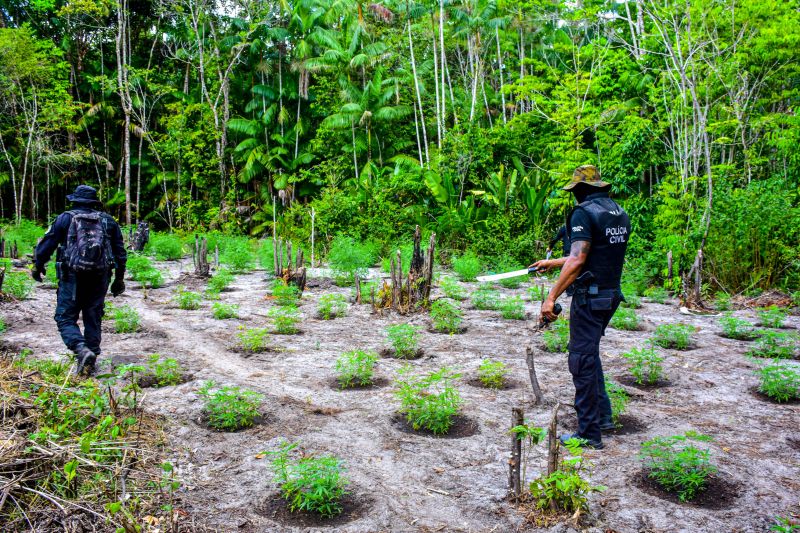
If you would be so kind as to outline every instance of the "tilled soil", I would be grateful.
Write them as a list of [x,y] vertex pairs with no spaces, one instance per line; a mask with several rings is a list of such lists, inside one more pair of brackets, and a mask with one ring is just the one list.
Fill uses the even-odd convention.
[[[258,271],[238,276],[231,290],[221,293],[222,302],[240,304],[240,320],[214,320],[209,300],[197,311],[183,311],[170,302],[176,283],[145,293],[130,281],[128,293],[111,301],[136,307],[143,317],[143,331],[131,334],[104,333],[104,360],[144,362],[152,352],[177,359],[186,370],[186,382],[176,386],[146,389],[144,408],[164,416],[169,443],[167,454],[183,481],[178,503],[194,523],[222,531],[260,532],[265,531],[448,531],[499,532],[534,529],[506,499],[511,407],[523,406],[527,420],[546,427],[555,401],[571,403],[574,391],[564,355],[535,350],[537,370],[546,405],[533,406],[524,348],[539,345],[528,321],[503,320],[497,312],[476,310],[463,302],[466,332],[458,335],[431,334],[426,316],[374,315],[368,305],[351,305],[346,317],[328,321],[316,319],[316,300],[328,291],[350,295],[350,290],[315,281],[302,297],[302,335],[273,335],[269,352],[242,355],[235,347],[237,327],[269,327],[266,273]],[[776,405],[753,393],[755,364],[744,356],[749,343],[720,337],[716,316],[683,316],[674,304],[646,303],[636,312],[646,323],[642,332],[609,329],[601,347],[606,374],[627,385],[631,401],[621,429],[605,437],[605,450],[585,452],[591,463],[590,482],[608,489],[592,495],[590,524],[602,531],[767,531],[776,516],[797,512],[800,490],[800,404]],[[351,484],[343,515],[330,522],[289,514],[276,498],[277,491],[265,452],[277,449],[281,440],[298,441],[305,452],[333,454],[345,460]],[[682,504],[648,484],[637,456],[640,444],[649,438],[683,433],[692,430],[715,437],[710,447],[720,472],[710,490],[719,492],[719,505]],[[463,373],[458,385],[465,402],[457,438],[438,438],[403,427],[391,384],[397,370],[408,363],[418,371],[432,371],[446,365]],[[350,349],[385,349],[384,326],[405,321],[421,326],[423,355],[407,362],[385,357],[377,362],[377,386],[338,391],[333,366],[338,355]],[[3,338],[8,347],[33,349],[36,357],[60,358],[65,351],[52,320],[56,292],[40,285],[31,301],[0,304],[8,329]],[[664,350],[666,375],[661,387],[634,388],[621,353],[644,343],[656,325],[681,322],[698,327],[694,350]],[[261,417],[255,427],[228,434],[207,428],[197,391],[206,380],[249,388],[266,395]],[[494,391],[477,386],[475,373],[480,360],[489,357],[508,364],[512,387]],[[531,454],[527,480],[537,477],[546,463],[546,449],[540,446]],[[176,282],[191,267],[190,262],[159,264]],[[574,428],[574,413],[563,412],[562,428]],[[538,315],[538,303],[526,303],[530,317]],[[526,295],[522,289],[500,289],[506,295]],[[786,323],[796,329],[800,320],[794,315]],[[751,312],[739,311],[735,314],[755,321]],[[564,531],[570,527],[561,523],[549,530]],[[716,500],[710,492],[703,501]]]

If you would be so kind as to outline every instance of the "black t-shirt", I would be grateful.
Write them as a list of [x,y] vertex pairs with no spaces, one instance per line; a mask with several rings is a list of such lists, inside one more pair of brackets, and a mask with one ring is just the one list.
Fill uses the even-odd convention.
[[571,231],[570,240],[570,244],[582,241],[592,242],[592,231],[590,218],[586,212],[582,209],[576,209],[572,214],[569,222]]

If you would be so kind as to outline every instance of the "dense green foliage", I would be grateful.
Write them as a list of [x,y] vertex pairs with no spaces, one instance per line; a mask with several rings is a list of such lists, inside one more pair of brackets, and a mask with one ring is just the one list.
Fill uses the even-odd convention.
[[641,446],[640,457],[643,461],[649,476],[660,484],[665,490],[676,493],[681,502],[691,500],[706,487],[708,477],[718,471],[711,461],[710,451],[706,449],[701,449],[687,442],[693,440],[704,442],[711,440],[709,437],[690,432],[686,434],[668,437],[656,437],[645,442]]
[[[0,219],[49,221],[65,207],[65,196],[80,180],[98,186],[106,207],[128,225],[144,218],[161,228],[208,232],[210,251],[219,243],[222,262],[237,272],[251,268],[255,251],[244,239],[225,247],[216,232],[260,236],[276,233],[302,247],[310,246],[312,208],[315,214],[317,258],[331,251],[344,281],[406,242],[415,225],[437,234],[441,250],[476,253],[464,276],[472,279],[483,263],[494,268],[525,265],[541,255],[572,199],[558,190],[577,164],[595,163],[631,215],[634,228],[630,249],[639,279],[674,289],[702,246],[710,289],[733,292],[770,286],[796,287],[800,278],[800,123],[796,112],[800,87],[800,14],[793,3],[774,0],[663,2],[461,0],[434,4],[393,0],[364,5],[351,0],[243,1],[228,9],[215,0],[177,0],[124,3],[8,0],[0,9]],[[158,236],[149,246],[158,258],[175,258],[187,250],[188,239]],[[26,253],[35,242],[27,228],[8,234]],[[373,244],[367,254],[335,242],[342,235]],[[271,266],[269,244],[257,251],[262,266]],[[668,280],[664,255],[673,252],[674,278]]]
[[800,399],[800,368],[797,364],[776,360],[770,364],[760,367],[756,372],[760,378],[759,391],[777,402],[785,402],[797,399]]
[[635,348],[621,355],[628,360],[630,373],[634,378],[636,383],[641,385],[644,384],[652,385],[658,382],[663,374],[663,368],[661,364],[663,357],[658,354],[655,348],[649,347],[643,348]]
[[335,369],[338,375],[336,376],[341,388],[370,385],[372,381],[374,366],[378,358],[377,353],[360,350],[354,350],[346,352],[339,356],[335,364]]
[[386,332],[387,338],[394,351],[394,356],[401,359],[406,359],[413,358],[417,353],[420,335],[420,331],[418,327],[408,324],[394,324],[386,327]]
[[463,402],[458,390],[453,387],[452,382],[460,376],[446,367],[430,374],[416,375],[411,373],[411,368],[407,366],[398,371],[396,385],[397,389],[395,393],[401,403],[400,412],[405,416],[407,421],[415,430],[425,429],[437,435],[446,434],[453,425],[453,417],[457,415]]
[[431,305],[430,314],[434,330],[439,332],[452,334],[460,331],[463,318],[463,313],[457,304],[445,299],[440,299],[435,301]]
[[233,431],[252,426],[259,413],[259,409],[263,400],[263,395],[237,386],[225,386],[217,387],[213,381],[206,381],[198,392],[203,400],[209,426],[215,429],[227,431]]
[[505,385],[507,375],[509,371],[508,367],[504,362],[488,359],[483,359],[478,367],[477,374],[480,381],[486,388],[499,389]]

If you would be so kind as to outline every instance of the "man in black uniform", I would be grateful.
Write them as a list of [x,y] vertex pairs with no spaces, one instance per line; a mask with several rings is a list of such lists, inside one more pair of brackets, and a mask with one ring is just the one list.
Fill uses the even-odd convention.
[[548,260],[552,254],[554,247],[559,243],[561,243],[562,252],[561,256],[567,256],[570,252],[570,243],[567,237],[566,225],[562,225],[558,230],[556,234],[550,241],[547,248],[546,252]]
[[[112,268],[115,272],[115,278],[110,290],[115,297],[125,291],[124,278],[127,256],[120,228],[113,217],[101,211],[102,205],[94,188],[80,184],[67,198],[73,205],[73,209],[58,216],[37,247],[32,274],[34,280],[41,282],[45,266],[57,247],[56,269],[59,282],[55,318],[62,340],[77,357],[77,373],[91,375],[94,371],[96,359],[100,355],[101,327],[105,296],[108,289]],[[77,324],[78,314],[82,315],[84,329],[83,334]]]
[[542,305],[541,312],[542,318],[551,321],[558,319],[554,311],[555,300],[566,290],[572,295],[570,314],[569,368],[576,390],[575,403],[578,419],[578,433],[561,435],[562,443],[572,437],[582,439],[589,446],[599,449],[603,447],[600,431],[613,429],[611,406],[605,389],[603,372],[599,351],[599,343],[610,320],[623,298],[620,287],[623,264],[631,227],[627,213],[608,196],[610,184],[602,181],[596,168],[590,164],[576,168],[571,183],[564,188],[573,193],[578,203],[567,216],[566,230],[570,243],[570,255],[559,259],[539,261],[533,265],[542,270],[558,267],[562,268],[561,274]]

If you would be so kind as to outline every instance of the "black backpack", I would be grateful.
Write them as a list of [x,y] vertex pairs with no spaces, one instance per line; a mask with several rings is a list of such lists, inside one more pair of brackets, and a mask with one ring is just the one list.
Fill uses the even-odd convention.
[[106,227],[107,223],[102,213],[96,212],[83,213],[79,212],[70,212],[72,216],[64,249],[63,261],[69,269],[75,272],[104,272],[111,268],[112,261],[110,243]]

